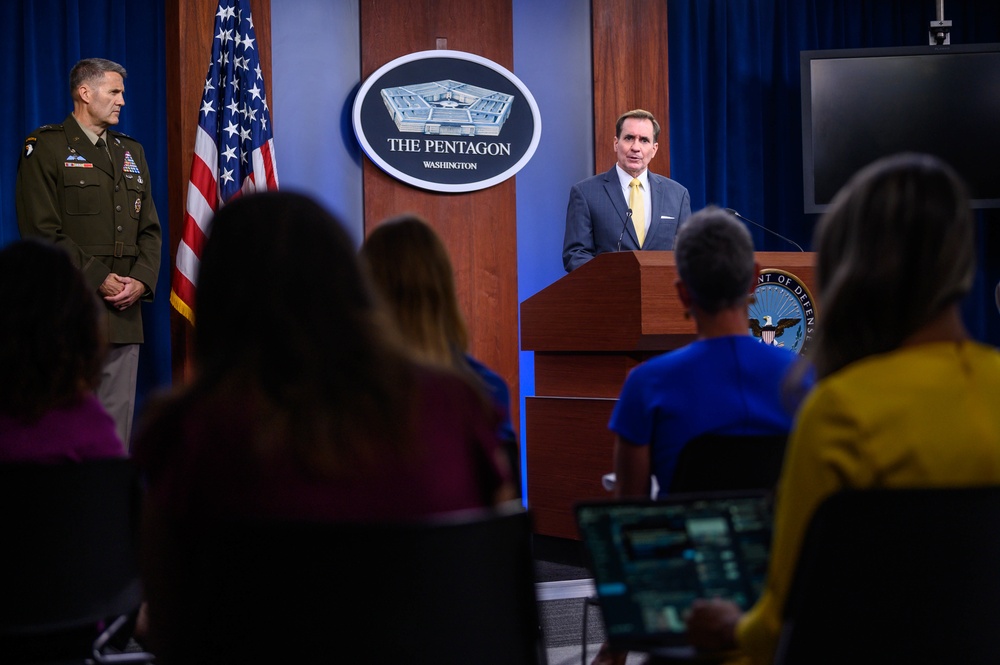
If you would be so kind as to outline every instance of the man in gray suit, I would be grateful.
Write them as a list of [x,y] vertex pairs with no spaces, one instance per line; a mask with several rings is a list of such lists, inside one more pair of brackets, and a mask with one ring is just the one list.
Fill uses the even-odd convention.
[[617,119],[614,146],[618,163],[606,173],[596,175],[579,182],[571,188],[567,213],[563,257],[564,267],[568,273],[602,252],[641,250],[671,250],[678,227],[691,214],[689,193],[685,187],[668,178],[649,172],[647,166],[656,153],[660,127],[654,116],[646,110],[636,109],[625,113]]

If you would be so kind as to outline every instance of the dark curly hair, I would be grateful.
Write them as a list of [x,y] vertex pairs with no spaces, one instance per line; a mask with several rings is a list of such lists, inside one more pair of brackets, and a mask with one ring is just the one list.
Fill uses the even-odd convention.
[[29,239],[15,242],[0,251],[0,392],[0,412],[28,421],[36,420],[51,409],[71,404],[96,386],[106,346],[96,297],[64,251],[40,240]]

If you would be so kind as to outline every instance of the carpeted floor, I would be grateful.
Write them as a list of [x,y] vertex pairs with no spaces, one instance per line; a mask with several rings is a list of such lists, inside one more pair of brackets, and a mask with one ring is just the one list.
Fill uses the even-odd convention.
[[[535,536],[536,588],[549,665],[569,665],[588,664],[596,654],[604,638],[604,630],[599,609],[595,604],[587,607],[586,654],[582,653],[584,630],[583,622],[586,600],[593,595],[593,584],[579,542]],[[643,654],[630,654],[626,665],[636,665],[645,661]]]

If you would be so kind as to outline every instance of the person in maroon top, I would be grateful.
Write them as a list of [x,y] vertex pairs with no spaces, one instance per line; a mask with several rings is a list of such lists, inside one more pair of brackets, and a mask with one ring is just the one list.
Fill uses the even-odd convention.
[[35,462],[50,463],[125,456],[124,447],[116,432],[114,422],[94,395],[105,350],[104,338],[96,298],[65,251],[41,240],[20,240],[0,250],[0,462]]
[[172,622],[184,608],[174,605],[186,558],[197,551],[199,538],[217,519],[255,517],[349,521],[399,521],[462,509],[486,507],[515,497],[510,475],[496,437],[496,417],[491,405],[455,372],[418,363],[406,350],[391,320],[377,303],[350,239],[337,219],[312,200],[299,194],[270,192],[251,195],[228,204],[216,214],[202,255],[195,308],[193,380],[147,408],[136,439],[135,456],[148,481],[143,534],[151,651],[168,659]]
[[[442,239],[425,219],[410,213],[384,220],[367,237],[361,249],[360,256],[368,271],[375,289],[385,303],[410,350],[423,361],[453,369],[491,399],[499,417],[497,433],[511,469],[520,470],[518,442],[510,419],[510,389],[502,377],[470,354],[468,330],[459,304],[451,259]],[[519,474],[514,473],[515,486],[519,488]]]

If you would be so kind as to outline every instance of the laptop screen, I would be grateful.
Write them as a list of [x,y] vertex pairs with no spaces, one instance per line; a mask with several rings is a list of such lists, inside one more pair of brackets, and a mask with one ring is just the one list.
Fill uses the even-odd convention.
[[637,500],[580,503],[576,506],[577,522],[590,562],[608,639],[612,646],[641,650],[646,645],[684,644],[684,616],[694,599],[717,597],[732,600],[744,609],[750,608],[762,591],[768,563],[771,536],[772,508],[770,495],[764,492],[674,495],[659,501]]

